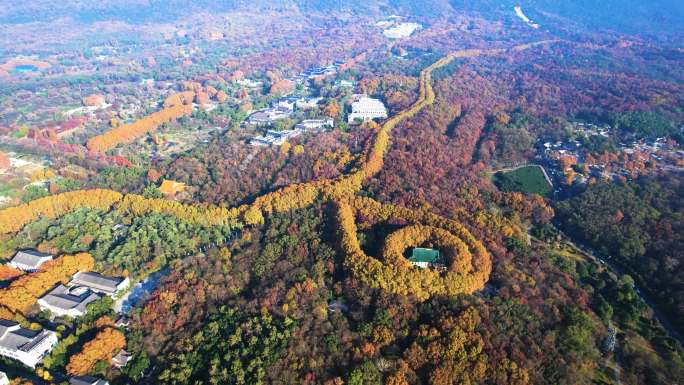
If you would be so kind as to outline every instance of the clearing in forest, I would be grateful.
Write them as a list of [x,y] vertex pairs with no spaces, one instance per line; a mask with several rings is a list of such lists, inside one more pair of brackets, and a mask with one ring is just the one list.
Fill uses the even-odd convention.
[[552,192],[552,187],[546,178],[543,171],[540,166],[526,166],[510,171],[499,171],[493,175],[493,182],[499,189],[505,192],[521,192],[527,194],[537,194],[544,197],[548,197]]

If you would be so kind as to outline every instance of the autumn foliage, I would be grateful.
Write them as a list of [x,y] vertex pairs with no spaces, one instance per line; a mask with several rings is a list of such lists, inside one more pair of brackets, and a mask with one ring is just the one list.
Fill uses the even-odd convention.
[[142,136],[151,131],[156,129],[164,123],[170,122],[182,116],[188,115],[192,113],[192,105],[181,104],[165,108],[141,119],[131,124],[123,125],[115,128],[103,134],[91,138],[87,141],[86,145],[89,150],[103,152],[111,149],[122,143],[130,142]]
[[42,216],[54,219],[66,214],[78,208],[85,207],[107,210],[116,202],[122,199],[122,194],[110,190],[94,189],[92,190],[80,190],[41,198],[21,205],[0,210],[0,234],[6,234],[16,232],[20,230],[27,224],[37,220]]
[[[429,325],[421,325],[415,333],[415,340],[405,353],[405,358],[410,369],[417,371],[424,371],[428,373],[429,383],[433,385],[460,384],[470,384],[481,383],[486,377],[488,366],[488,358],[484,351],[484,340],[481,334],[477,332],[476,328],[479,322],[479,314],[475,308],[469,307],[461,314],[456,317],[451,315],[442,317],[434,328]],[[525,382],[514,382],[519,385]]]
[[163,105],[164,109],[183,105],[191,105],[193,100],[195,97],[195,91],[185,91],[183,92],[176,93],[167,97],[164,101]]
[[11,163],[9,157],[5,154],[1,152],[0,153],[0,169],[6,169],[10,167],[11,165]]
[[270,89],[270,95],[284,95],[293,91],[295,87],[294,82],[285,79],[275,80]]
[[105,98],[103,95],[97,94],[92,94],[83,98],[82,101],[85,106],[99,106],[105,103]]
[[127,212],[137,216],[142,216],[151,213],[160,213],[172,215],[183,221],[188,223],[209,226],[221,226],[226,225],[233,226],[237,226],[239,214],[240,210],[235,208],[230,209],[222,207],[215,207],[207,205],[189,205],[165,199],[151,199],[145,198],[139,195],[131,194],[125,196],[118,207],[120,211]]
[[81,376],[89,374],[94,366],[101,361],[108,361],[122,349],[126,346],[126,342],[124,334],[118,330],[110,327],[105,327],[96,335],[94,339],[86,343],[83,348],[79,353],[72,356],[66,368],[67,372],[71,375]]
[[[338,233],[341,251],[345,254],[345,265],[357,279],[372,287],[377,287],[402,295],[413,295],[422,300],[434,295],[444,295],[469,294],[482,288],[488,279],[492,269],[491,257],[482,244],[474,238],[468,230],[457,222],[433,214],[391,205],[385,205],[368,198],[356,198],[351,204],[347,202],[338,202]],[[380,220],[399,219],[415,224],[429,223],[432,227],[424,226],[409,227],[399,233],[389,237],[386,243],[384,261],[369,256],[362,250],[356,235],[355,212],[366,217]],[[432,239],[453,249],[459,258],[453,258],[449,271],[443,274],[435,270],[425,269],[419,270],[413,269],[399,258],[405,245],[417,246],[428,239]]]
[[[342,249],[346,255],[345,265],[356,277],[370,286],[383,288],[395,293],[414,295],[423,300],[432,295],[470,293],[483,287],[492,269],[490,256],[481,243],[464,227],[457,222],[423,211],[414,211],[397,206],[383,205],[372,200],[352,197],[361,190],[364,181],[381,171],[390,143],[392,129],[435,102],[435,93],[432,87],[432,72],[456,59],[505,53],[505,49],[465,50],[455,52],[439,60],[421,71],[418,99],[409,107],[401,111],[376,128],[374,138],[369,142],[358,166],[348,174],[334,179],[324,179],[306,183],[294,184],[258,197],[253,204],[230,209],[205,205],[187,205],[161,199],[148,199],[134,195],[113,195],[94,207],[109,207],[116,202],[120,202],[119,209],[138,215],[154,212],[171,214],[185,221],[209,226],[220,225],[262,225],[266,214],[284,212],[308,206],[318,199],[338,202],[338,220]],[[199,86],[194,84],[184,86],[188,91],[172,95],[164,101],[165,109],[129,125],[118,127],[105,134],[88,140],[88,149],[105,151],[119,144],[136,138],[166,122],[192,112],[191,103]],[[356,234],[355,213],[386,219],[399,218],[413,225],[389,237],[385,246],[384,261],[370,257],[361,250]],[[398,257],[404,246],[416,246],[424,241],[439,244],[451,258],[448,271],[444,274],[430,270],[410,270],[406,279],[408,265]],[[55,217],[85,204],[79,203],[45,213],[39,210],[0,211],[0,234],[16,231],[41,215]],[[274,77],[272,92],[283,92],[287,87]],[[44,201],[33,204],[39,208],[56,198],[50,197]],[[531,44],[513,48],[520,51],[535,45]],[[13,220],[15,215],[22,218],[18,226]]]
[[0,281],[4,281],[13,279],[23,274],[22,271],[13,268],[5,264],[1,264],[3,265],[0,265]]
[[383,252],[384,263],[393,264],[400,268],[410,269],[411,267],[406,258],[403,257],[403,253],[407,248],[418,247],[425,243],[429,243],[431,247],[439,248],[445,255],[448,263],[448,267],[450,271],[466,273],[471,272],[472,255],[469,250],[467,245],[458,237],[443,229],[431,226],[417,225],[411,225],[396,231],[388,236],[385,241]]
[[13,311],[26,312],[37,300],[41,296],[58,283],[67,283],[76,272],[93,270],[94,260],[90,254],[86,253],[80,253],[75,255],[66,255],[43,264],[38,272],[22,276],[13,281],[9,287],[0,291],[0,305],[1,305]]

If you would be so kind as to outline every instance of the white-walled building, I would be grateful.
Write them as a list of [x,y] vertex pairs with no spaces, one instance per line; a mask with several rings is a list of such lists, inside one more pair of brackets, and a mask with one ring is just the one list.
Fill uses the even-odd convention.
[[13,258],[8,264],[10,266],[17,269],[27,272],[33,272],[37,271],[40,266],[44,263],[53,259],[53,256],[49,254],[39,252],[35,250],[23,250],[17,252]]
[[362,95],[356,102],[352,103],[351,112],[348,116],[348,122],[351,123],[358,119],[365,121],[379,118],[382,119],[387,118],[387,110],[383,102],[378,99],[370,98]]
[[47,353],[51,351],[58,341],[56,333],[48,330],[36,331],[23,328],[17,323],[9,320],[0,319],[0,355],[20,362],[28,367],[33,368],[40,362]]
[[112,365],[118,368],[122,368],[126,366],[132,359],[132,355],[125,350],[121,349],[116,356],[113,357],[111,361]]
[[85,315],[86,311],[87,305],[101,298],[101,296],[95,293],[86,287],[78,286],[67,287],[60,284],[53,289],[37,301],[41,310],[46,310],[57,316],[69,316],[75,318]]
[[302,110],[306,110],[311,109],[318,107],[318,104],[324,99],[320,97],[316,97],[314,98],[301,98],[296,101],[295,105],[298,109]]
[[0,385],[8,385],[10,382],[5,372],[0,371]]
[[293,130],[286,130],[280,131],[268,130],[264,136],[259,136],[255,137],[250,140],[250,144],[254,146],[270,146],[272,145],[279,146],[283,144],[288,141],[288,139],[298,136],[303,132],[297,128]]
[[292,108],[288,108],[287,106],[277,106],[279,107],[270,108],[259,110],[251,114],[248,120],[249,123],[257,126],[272,125],[275,121],[287,118],[291,116],[293,112]]
[[104,276],[96,272],[78,272],[73,277],[69,285],[70,287],[79,286],[85,287],[97,293],[101,293],[110,296],[112,296],[128,287],[130,283],[129,278],[119,277],[110,277]]
[[295,126],[295,128],[303,131],[310,130],[321,130],[325,128],[334,128],[334,120],[331,118],[326,118],[324,119],[307,119],[302,121]]
[[399,39],[408,37],[423,26],[417,23],[401,23],[394,26],[383,31],[383,33],[387,38],[392,39]]

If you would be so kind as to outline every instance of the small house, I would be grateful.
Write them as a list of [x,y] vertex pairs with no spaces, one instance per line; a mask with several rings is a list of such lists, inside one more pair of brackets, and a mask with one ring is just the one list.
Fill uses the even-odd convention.
[[73,276],[72,280],[69,284],[70,287],[79,286],[87,287],[94,292],[112,296],[129,286],[130,282],[128,278],[120,277],[108,277],[95,272],[78,272]]
[[418,267],[422,269],[429,268],[434,268],[441,269],[446,268],[442,257],[439,251],[437,250],[426,248],[415,248],[412,250],[412,254],[408,261],[414,266]]
[[49,254],[39,252],[35,250],[24,250],[22,251],[18,251],[8,265],[17,269],[27,272],[33,272],[37,271],[42,264],[53,259],[53,256]]
[[111,361],[112,365],[118,368],[122,368],[126,366],[132,359],[132,355],[125,350],[121,349],[117,355],[113,357]]

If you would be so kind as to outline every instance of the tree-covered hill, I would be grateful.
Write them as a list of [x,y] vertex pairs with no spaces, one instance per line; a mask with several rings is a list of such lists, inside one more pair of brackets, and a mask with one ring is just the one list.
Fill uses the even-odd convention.
[[574,0],[563,1],[549,0],[426,0],[418,2],[407,0],[377,0],[373,1],[351,0],[346,1],[320,0],[311,1],[299,0],[197,0],[192,2],[177,0],[108,0],[95,2],[78,0],[68,0],[57,3],[45,0],[17,2],[5,4],[0,12],[0,23],[23,23],[35,21],[47,21],[64,17],[71,17],[84,22],[107,20],[121,20],[135,23],[172,21],[193,12],[225,12],[237,10],[300,10],[304,12],[319,12],[342,11],[349,14],[367,14],[389,15],[394,13],[409,16],[439,17],[470,11],[477,11],[491,18],[515,17],[512,11],[514,6],[520,5],[531,18],[551,24],[560,24],[585,28],[593,31],[610,30],[625,33],[644,33],[653,34],[664,33],[681,35],[684,31],[684,2],[673,0],[640,1],[636,0],[610,0],[606,1]]

